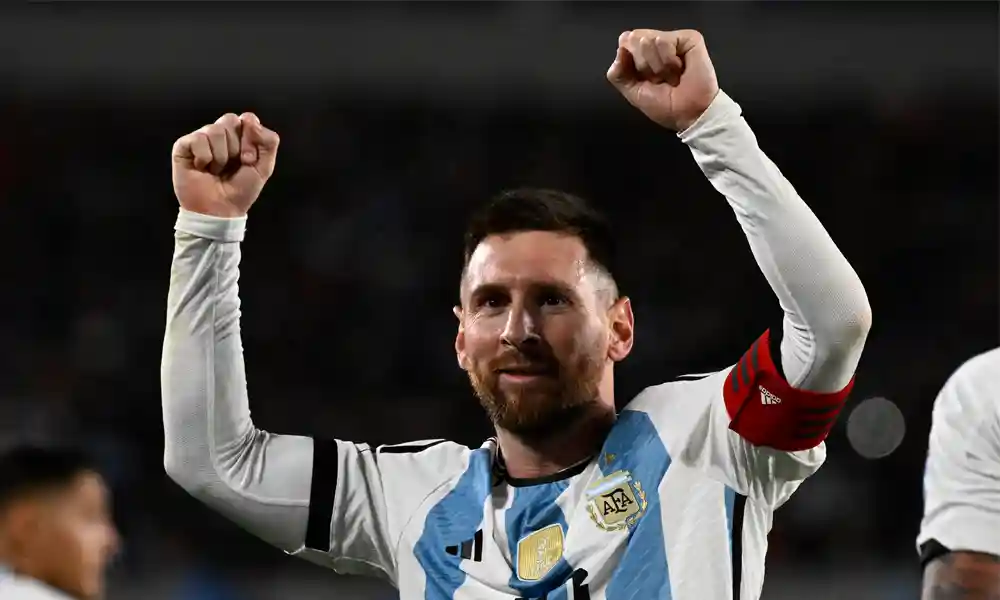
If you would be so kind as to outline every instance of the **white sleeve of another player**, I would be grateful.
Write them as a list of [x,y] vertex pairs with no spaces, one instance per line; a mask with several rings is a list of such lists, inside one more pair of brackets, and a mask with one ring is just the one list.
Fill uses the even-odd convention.
[[177,221],[161,370],[162,400],[165,439],[164,462],[167,473],[190,494],[253,534],[284,551],[349,572],[374,574],[395,580],[395,545],[408,512],[459,466],[467,451],[453,444],[439,444],[422,452],[374,454],[364,446],[292,435],[277,435],[257,428],[251,420],[240,331],[239,264],[246,219],[221,219],[182,211]]
[[919,551],[926,553],[935,542],[947,550],[985,552],[1000,556],[1000,348],[977,357],[964,364],[948,381],[937,398],[934,406],[924,483],[924,514],[917,542]]
[[14,575],[0,571],[0,600],[72,600],[71,597],[58,590],[36,580],[21,576]]

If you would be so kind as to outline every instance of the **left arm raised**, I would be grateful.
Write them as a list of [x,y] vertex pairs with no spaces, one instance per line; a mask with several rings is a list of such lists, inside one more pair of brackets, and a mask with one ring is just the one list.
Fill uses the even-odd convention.
[[[753,443],[783,450],[799,450],[816,446],[827,436],[852,382],[871,323],[871,311],[863,283],[809,207],[768,157],[762,152],[737,103],[721,91],[699,119],[679,135],[714,188],[727,198],[748,240],[754,256],[784,311],[782,332],[771,331],[761,338],[769,347],[775,373],[750,381],[756,357],[750,352],[729,376],[756,385],[733,385],[725,400],[734,430]],[[756,416],[762,405],[757,399],[761,385],[787,404],[811,406],[786,406],[780,411],[782,423],[773,422],[778,410],[771,408],[768,419]],[[802,419],[810,420],[811,427],[803,427]]]

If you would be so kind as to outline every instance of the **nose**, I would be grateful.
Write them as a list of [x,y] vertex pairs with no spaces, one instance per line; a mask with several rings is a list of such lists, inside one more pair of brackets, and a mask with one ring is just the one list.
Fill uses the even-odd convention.
[[540,340],[540,335],[538,331],[538,320],[536,315],[522,306],[512,306],[503,332],[501,336],[501,341],[505,346],[520,347],[526,345],[537,344]]

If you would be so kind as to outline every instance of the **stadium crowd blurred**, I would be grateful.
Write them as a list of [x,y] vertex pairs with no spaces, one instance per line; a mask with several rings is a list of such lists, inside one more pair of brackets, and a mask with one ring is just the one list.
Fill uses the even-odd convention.
[[[172,139],[228,110],[255,109],[283,138],[277,172],[250,220],[242,273],[243,327],[255,421],[267,430],[329,435],[376,443],[442,437],[477,445],[490,431],[455,362],[452,346],[463,218],[472,205],[500,189],[521,185],[561,187],[593,199],[609,212],[620,235],[624,289],[634,300],[638,329],[636,351],[625,365],[622,397],[677,374],[722,369],[754,337],[781,317],[725,201],[710,188],[679,143],[624,106],[564,113],[550,106],[452,106],[318,90],[286,100],[279,91],[245,100],[224,90],[200,89],[183,103],[94,91],[77,95],[23,94],[16,87],[0,94],[5,126],[0,141],[0,271],[5,290],[1,296],[0,433],[7,439],[81,439],[101,455],[113,484],[126,550],[115,574],[117,597],[208,599],[284,597],[293,574],[301,597],[392,598],[385,587],[344,579],[281,556],[191,500],[163,476],[158,366],[176,204],[171,195],[168,156]],[[857,574],[905,597],[918,578],[913,544],[921,501],[920,480],[931,402],[944,380],[965,358],[998,343],[997,97],[959,95],[933,90],[892,106],[845,94],[821,105],[783,106],[731,89],[764,148],[809,202],[864,279],[876,317],[851,404],[879,395],[896,402],[906,416],[907,436],[898,451],[878,461],[854,453],[840,425],[829,442],[829,462],[778,514],[771,538],[767,598],[794,597],[796,573]]]

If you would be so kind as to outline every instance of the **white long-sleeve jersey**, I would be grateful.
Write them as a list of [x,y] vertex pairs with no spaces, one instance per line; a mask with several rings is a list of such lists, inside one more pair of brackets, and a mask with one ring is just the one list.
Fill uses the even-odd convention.
[[988,553],[1000,556],[1000,347],[972,358],[956,370],[939,393],[934,405],[924,480],[924,512],[917,543],[922,561],[926,563],[947,551],[966,551]]
[[58,590],[31,578],[13,574],[0,568],[0,600],[72,600],[69,596]]
[[750,600],[760,596],[771,515],[825,459],[824,441],[848,393],[870,323],[870,309],[861,281],[806,204],[762,152],[736,103],[722,92],[704,115],[680,136],[713,186],[727,198],[784,312],[783,331],[765,332],[734,366],[715,373],[647,388],[624,409],[600,452],[588,463],[548,478],[526,481],[507,477],[493,439],[476,450],[441,440],[372,448],[364,444],[266,433],[251,422],[239,328],[238,269],[246,219],[220,219],[182,211],[177,221],[162,369],[166,470],[188,492],[254,534],[285,551],[342,572],[380,575],[398,587],[403,600],[599,599]]

